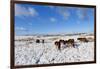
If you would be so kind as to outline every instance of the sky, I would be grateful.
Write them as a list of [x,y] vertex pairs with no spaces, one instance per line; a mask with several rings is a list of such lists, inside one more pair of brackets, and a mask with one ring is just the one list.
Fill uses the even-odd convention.
[[15,35],[24,35],[41,34],[52,34],[69,33],[75,33],[79,32],[77,33],[89,32],[93,32],[94,30],[94,8],[87,8],[77,7],[61,6],[44,5],[40,5],[26,4],[15,4],[15,24],[14,22],[15,30]]

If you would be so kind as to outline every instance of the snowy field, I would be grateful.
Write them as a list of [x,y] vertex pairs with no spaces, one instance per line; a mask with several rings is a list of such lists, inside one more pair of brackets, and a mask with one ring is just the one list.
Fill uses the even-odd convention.
[[[86,61],[93,61],[94,59],[94,41],[90,42],[81,42],[77,40],[77,38],[82,36],[85,37],[93,37],[93,35],[73,35],[69,36],[65,35],[67,36],[15,36],[15,65],[28,65],[43,64],[61,63],[79,62]],[[74,39],[76,44],[75,48],[73,47],[69,47],[63,46],[61,47],[61,51],[58,50],[54,44],[55,40],[56,41],[60,39],[62,39],[66,40],[70,39]],[[36,43],[36,41],[35,43],[36,39],[44,39],[44,43]]]

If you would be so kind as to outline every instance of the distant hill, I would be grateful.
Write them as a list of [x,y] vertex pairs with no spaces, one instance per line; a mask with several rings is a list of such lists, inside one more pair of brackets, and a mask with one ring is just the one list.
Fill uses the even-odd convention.
[[53,34],[32,34],[20,35],[16,35],[19,36],[45,36],[43,37],[50,36],[67,36],[80,35],[94,35],[94,33],[92,31],[91,33],[89,32],[87,33],[65,33]]

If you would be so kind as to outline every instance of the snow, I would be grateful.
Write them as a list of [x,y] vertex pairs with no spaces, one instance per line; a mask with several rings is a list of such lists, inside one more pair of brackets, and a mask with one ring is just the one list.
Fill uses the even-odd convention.
[[[53,37],[55,36],[44,37],[28,36],[15,36],[15,65],[28,65],[43,64],[61,63],[79,62],[86,61],[93,61],[94,59],[94,42],[86,42],[88,43],[80,42],[76,39],[81,36],[77,35],[74,35],[72,36],[57,36]],[[75,48],[71,47],[67,47],[63,45],[62,46],[61,51],[57,50],[56,46],[54,44],[55,41],[61,39],[62,39],[66,40],[71,38],[75,38],[73,39],[75,40],[77,45],[76,46]],[[44,45],[43,43],[35,43],[35,39],[39,39],[38,38],[40,39],[44,39],[45,41]],[[28,39],[31,38],[34,40],[25,41],[21,40],[23,41],[17,41],[23,39]],[[91,37],[93,37],[92,35]]]

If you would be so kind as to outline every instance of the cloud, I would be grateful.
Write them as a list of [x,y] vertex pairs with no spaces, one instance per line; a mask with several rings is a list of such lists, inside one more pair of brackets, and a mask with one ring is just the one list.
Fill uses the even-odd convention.
[[62,16],[62,18],[66,20],[67,19],[69,18],[70,14],[71,13],[67,10],[71,8],[67,7],[63,7],[57,6],[48,6],[50,9],[54,11],[61,16]]
[[18,35],[29,35],[33,33],[31,29],[29,28],[23,27],[19,26],[21,27],[18,26],[16,27],[15,28],[15,34]]
[[56,19],[52,17],[52,18],[49,19],[53,22],[57,21],[56,20]]
[[55,11],[59,12],[57,13],[63,17],[63,19],[68,19],[70,15],[70,12],[68,12],[68,8],[66,7],[57,7],[57,10]]
[[15,30],[20,31],[26,31],[26,28],[22,27],[16,27]]
[[38,14],[36,10],[34,8],[30,7],[26,7],[16,4],[15,7],[15,16],[37,16]]
[[88,19],[87,9],[85,8],[78,8],[77,10],[77,14],[78,18],[82,20],[87,19]]

